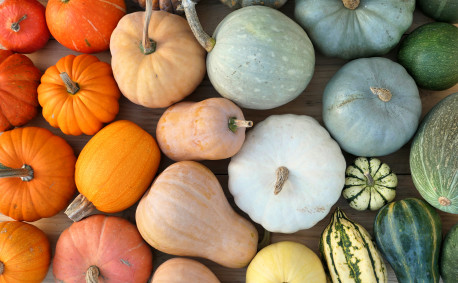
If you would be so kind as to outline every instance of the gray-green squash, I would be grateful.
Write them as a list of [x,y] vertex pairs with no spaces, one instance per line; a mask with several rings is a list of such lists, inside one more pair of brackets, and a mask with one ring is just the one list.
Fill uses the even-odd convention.
[[312,78],[315,62],[313,45],[304,30],[290,18],[275,9],[263,6],[250,6],[233,11],[223,19],[217,27],[212,38],[205,33],[198,21],[195,9],[195,3],[191,0],[183,0],[183,6],[189,23],[197,39],[208,52],[206,64],[209,78],[212,84],[219,94],[244,108],[259,109],[270,109],[283,105],[299,96],[304,90]]
[[347,59],[383,55],[392,49],[399,41],[404,32],[409,28],[412,23],[415,0],[296,0],[294,15],[297,21],[306,31],[316,48],[325,55]]
[[456,223],[450,230],[445,237],[441,248],[440,263],[440,272],[441,276],[445,283],[456,283],[458,279],[458,223]]
[[458,92],[447,96],[434,106],[423,120],[413,140],[410,153],[410,165],[413,182],[416,188],[427,202],[436,208],[449,213],[458,214]]
[[234,9],[238,9],[243,7],[255,5],[262,5],[277,9],[283,6],[287,1],[288,0],[220,0],[222,3],[229,7]]
[[441,22],[458,23],[458,0],[417,0],[417,3],[423,13],[437,21]]

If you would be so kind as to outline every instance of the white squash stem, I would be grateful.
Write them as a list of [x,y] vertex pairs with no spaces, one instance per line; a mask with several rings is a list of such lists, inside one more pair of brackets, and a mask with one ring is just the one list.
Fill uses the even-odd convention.
[[344,6],[348,9],[352,10],[356,9],[359,5],[360,4],[360,0],[342,0]]
[[215,39],[208,35],[203,29],[198,18],[197,13],[195,7],[196,3],[192,0],[182,0],[182,6],[185,12],[186,17],[192,31],[198,41],[204,48],[208,53],[212,50],[216,43]]
[[80,90],[78,89],[80,89],[76,83],[72,81],[68,74],[66,72],[62,72],[61,74],[60,72],[60,76],[64,83],[67,89],[67,93],[68,92],[74,95],[75,94]]
[[92,265],[92,266],[89,267],[86,273],[85,279],[86,281],[86,283],[97,283],[99,282],[98,278],[100,274],[100,272],[97,266]]
[[229,129],[234,133],[236,132],[238,128],[248,128],[253,126],[253,122],[251,121],[249,121],[237,119],[235,117],[231,117],[230,119],[229,117],[228,125]]
[[66,208],[65,213],[72,221],[76,222],[91,214],[95,209],[95,207],[84,195],[80,194],[72,201],[72,203]]
[[25,164],[20,168],[16,169],[10,168],[0,169],[0,178],[19,177],[24,181],[30,181],[32,180],[34,176],[34,172],[31,166]]
[[385,88],[371,87],[370,88],[371,92],[379,97],[379,99],[385,102],[391,101],[392,95],[391,91]]
[[277,178],[276,180],[274,194],[276,195],[281,192],[282,189],[284,184],[288,178],[289,174],[289,170],[286,167],[282,166],[278,168],[277,168],[276,172]]

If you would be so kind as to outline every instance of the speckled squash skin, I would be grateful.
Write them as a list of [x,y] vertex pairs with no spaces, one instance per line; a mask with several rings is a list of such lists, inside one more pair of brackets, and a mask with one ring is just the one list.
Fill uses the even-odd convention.
[[312,44],[307,35],[301,27],[288,17],[276,10],[265,6],[250,6],[232,12],[219,24],[214,33],[216,44],[207,57],[207,69],[208,75],[215,89],[224,97],[233,101],[241,107],[253,109],[271,109],[285,104],[301,94],[312,78],[315,62],[314,50]]

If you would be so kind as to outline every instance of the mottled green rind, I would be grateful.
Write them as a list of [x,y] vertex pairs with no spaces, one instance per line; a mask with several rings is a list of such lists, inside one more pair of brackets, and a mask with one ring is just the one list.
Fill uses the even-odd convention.
[[458,0],[417,0],[418,5],[423,13],[428,16],[440,22],[458,23]]
[[398,62],[405,67],[414,79],[418,86],[425,89],[434,90],[444,90],[453,87],[458,81],[458,28],[451,24],[445,23],[436,22],[423,25],[416,29],[401,42],[398,54]]
[[[410,165],[412,178],[416,188],[427,202],[436,208],[449,213],[458,214],[458,116],[458,93],[454,93],[443,99],[431,109],[422,122],[413,140],[410,153]],[[440,197],[444,197],[450,201],[450,205],[442,205],[440,202]]]
[[442,245],[441,251],[440,264],[440,271],[442,278],[445,283],[454,283],[458,282],[458,223],[456,223],[447,234]]
[[440,278],[439,271],[439,255],[442,237],[441,232],[442,227],[440,218],[437,212],[434,208],[424,201],[416,198],[410,198],[393,202],[381,208],[376,216],[374,226],[374,236],[378,247],[382,254],[392,267],[399,282],[402,283],[420,282],[427,283],[431,282],[438,283]]

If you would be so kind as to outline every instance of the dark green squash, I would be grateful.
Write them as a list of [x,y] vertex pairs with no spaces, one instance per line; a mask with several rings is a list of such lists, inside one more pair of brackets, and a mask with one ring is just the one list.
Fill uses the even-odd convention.
[[256,5],[260,5],[267,6],[273,8],[278,9],[283,6],[286,2],[288,0],[220,0],[222,3],[229,7],[233,9],[237,9],[248,6]]
[[441,22],[458,23],[458,0],[417,0],[418,5],[423,13],[429,17],[430,17],[437,21]]
[[416,29],[401,42],[398,55],[398,62],[405,67],[414,79],[419,87],[431,90],[444,90],[453,87],[458,81],[458,27],[447,23],[433,22],[421,26]]
[[390,264],[394,270],[397,278],[400,283],[407,282],[439,282],[439,254],[442,236],[441,233],[441,221],[437,212],[434,208],[424,201],[416,198],[409,198],[402,200],[393,202],[382,207],[379,211],[375,219],[374,228],[374,236],[378,247],[384,257]]
[[456,283],[458,279],[458,222],[449,231],[444,239],[441,250],[440,263],[440,271],[442,279],[446,283]]

